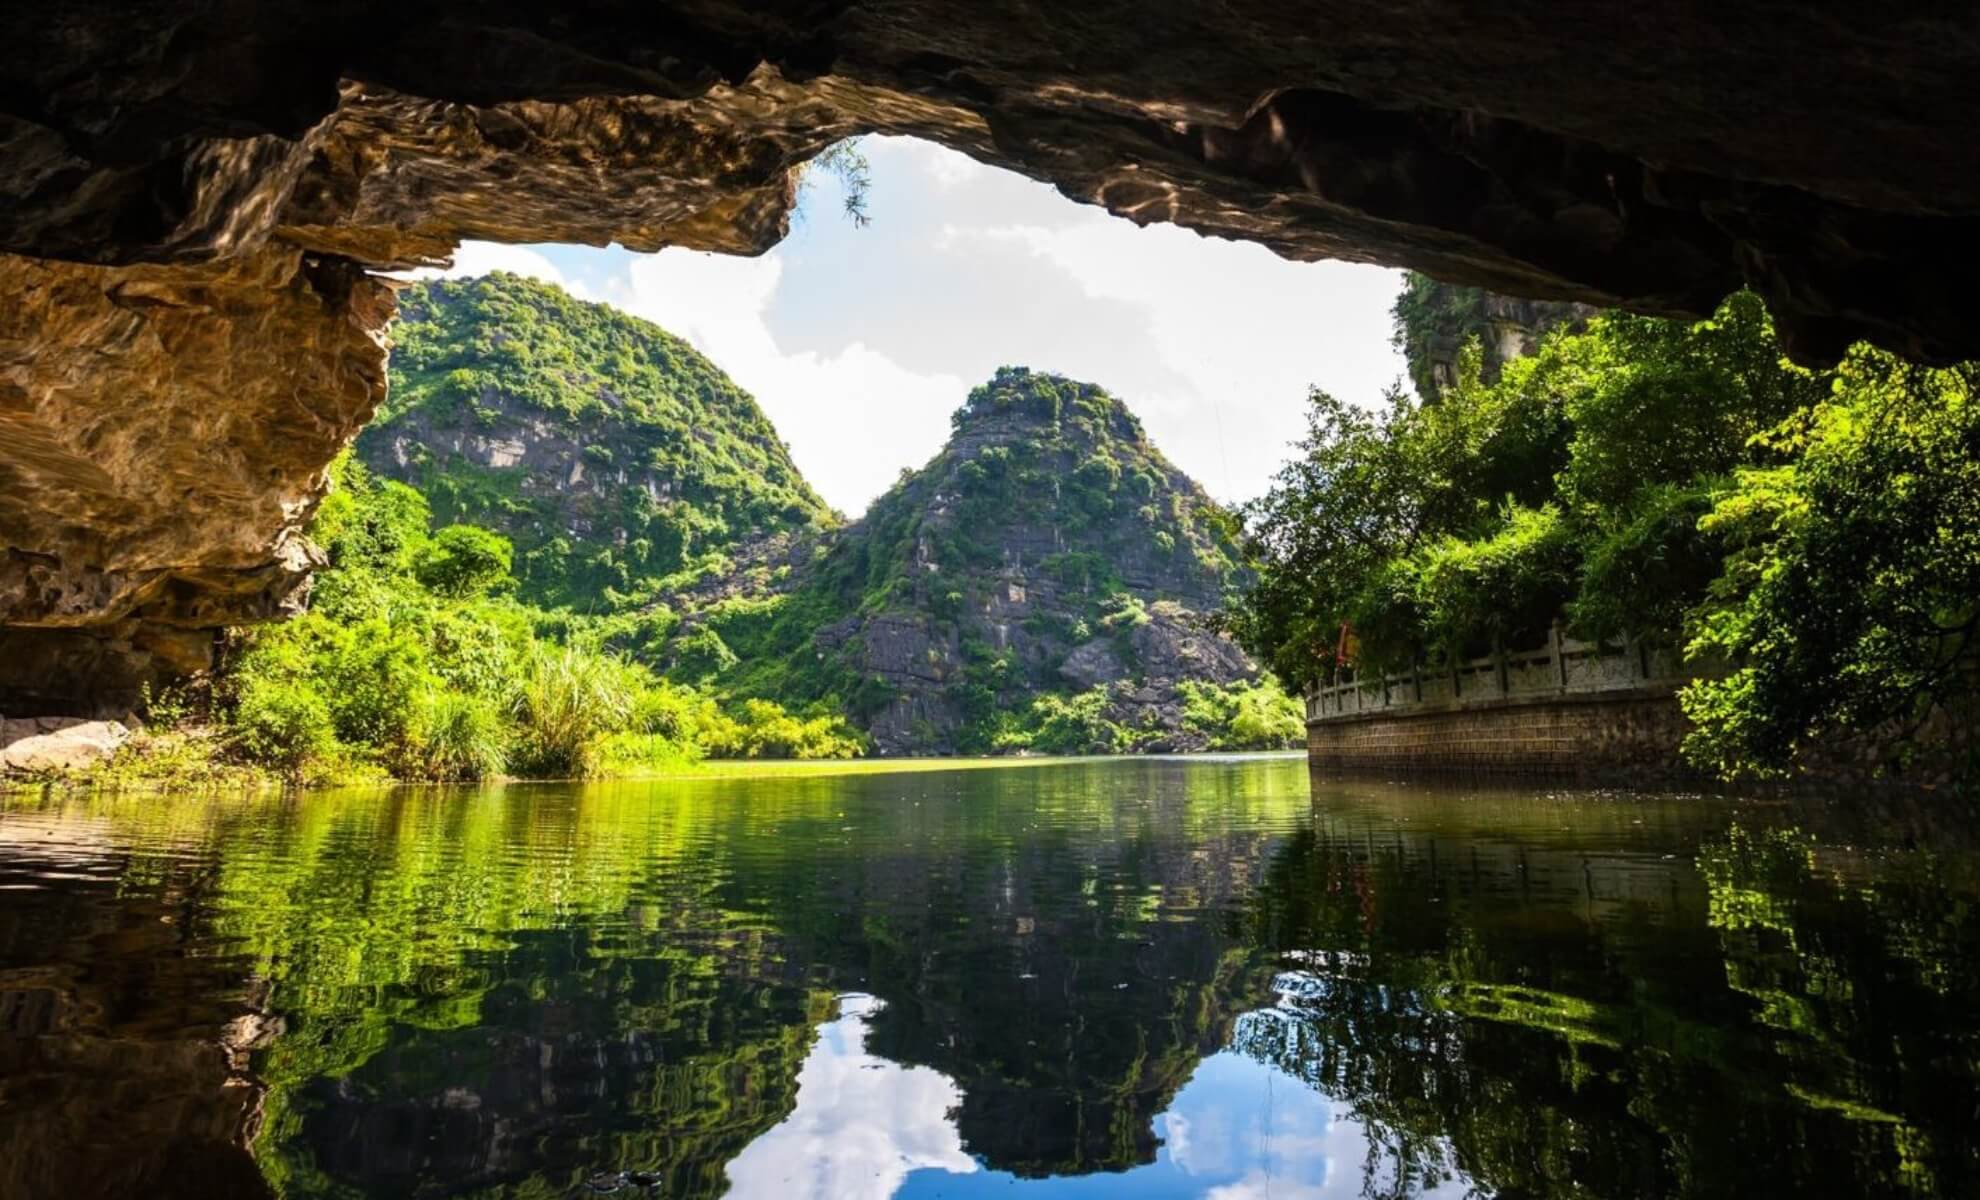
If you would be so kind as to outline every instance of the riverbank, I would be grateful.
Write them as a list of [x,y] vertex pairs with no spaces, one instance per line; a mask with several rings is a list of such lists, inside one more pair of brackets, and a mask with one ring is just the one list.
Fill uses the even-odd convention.
[[[22,771],[0,775],[0,793],[49,790],[154,792],[282,790],[404,786],[435,783],[431,780],[396,777],[376,763],[354,760],[323,764],[323,768],[299,776],[285,774],[240,758],[217,727],[199,727],[156,733],[137,731],[103,761],[89,766]],[[600,771],[586,777],[587,781],[654,781],[700,779],[854,776],[1059,765],[1110,758],[1172,758],[1254,760],[1303,757],[1301,749],[1176,755],[1013,755],[974,757],[872,757],[816,759],[604,756]],[[504,784],[570,782],[569,778],[499,775],[479,782]]]

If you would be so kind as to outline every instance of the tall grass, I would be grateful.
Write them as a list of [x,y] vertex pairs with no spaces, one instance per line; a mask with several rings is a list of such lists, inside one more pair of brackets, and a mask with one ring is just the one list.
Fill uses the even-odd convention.
[[393,773],[402,777],[436,780],[479,780],[503,773],[509,754],[509,730],[504,715],[485,697],[443,688],[429,688],[416,701],[408,733],[398,751]]
[[579,777],[595,774],[599,765],[599,743],[603,737],[627,727],[642,682],[639,669],[609,654],[579,647],[537,643],[528,656],[515,701],[516,739],[510,757],[510,770],[519,775],[542,777]]

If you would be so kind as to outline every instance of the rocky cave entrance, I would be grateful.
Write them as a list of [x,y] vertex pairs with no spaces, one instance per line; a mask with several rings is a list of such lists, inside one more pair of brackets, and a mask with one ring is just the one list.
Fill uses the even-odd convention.
[[0,260],[0,704],[13,713],[116,708],[145,680],[204,666],[216,628],[277,617],[292,604],[314,554],[299,532],[323,490],[325,467],[381,402],[391,291],[375,272],[437,263],[465,239],[762,253],[788,231],[795,168],[841,138],[874,131],[924,137],[1129,217],[1257,242],[1293,259],[1339,258],[1402,265],[1502,292],[1667,313],[1701,313],[1742,283],[1765,295],[1792,352],[1818,360],[1863,337],[1924,360],[1980,353],[1969,271],[1980,256],[1980,169],[1967,147],[1980,45],[1958,15],[1894,19],[1855,7],[1763,4],[1648,23],[1621,9],[1562,16],[1557,6],[1108,4],[1041,11],[946,2],[603,6],[577,17],[538,6],[238,6],[183,1],[135,9],[111,2],[22,10],[1,17]]

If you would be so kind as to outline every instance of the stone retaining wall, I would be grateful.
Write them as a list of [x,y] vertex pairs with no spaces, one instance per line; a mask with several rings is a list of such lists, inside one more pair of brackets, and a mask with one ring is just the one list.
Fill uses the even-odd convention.
[[1632,780],[1686,775],[1677,750],[1687,726],[1672,691],[1666,687],[1482,701],[1476,704],[1330,717],[1308,722],[1309,758],[1314,767],[1428,772],[1543,774],[1590,778],[1626,776]]

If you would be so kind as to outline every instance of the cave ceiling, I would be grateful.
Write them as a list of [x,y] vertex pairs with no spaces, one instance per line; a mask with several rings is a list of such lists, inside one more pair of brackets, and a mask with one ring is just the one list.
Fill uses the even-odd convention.
[[323,488],[324,468],[382,400],[390,290],[372,271],[442,262],[464,238],[762,253],[788,231],[796,167],[839,138],[867,132],[919,135],[1128,217],[1258,242],[1292,259],[1338,258],[1405,266],[1501,292],[1676,315],[1702,313],[1742,284],[1765,295],[1793,355],[1829,361],[1859,338],[1932,362],[1980,355],[1980,162],[1970,133],[1980,110],[1980,15],[1959,5],[1316,2],[973,3],[962,0],[578,3],[81,2],[0,8],[0,626],[134,637],[143,629],[199,630],[284,612],[311,564],[298,532]]

